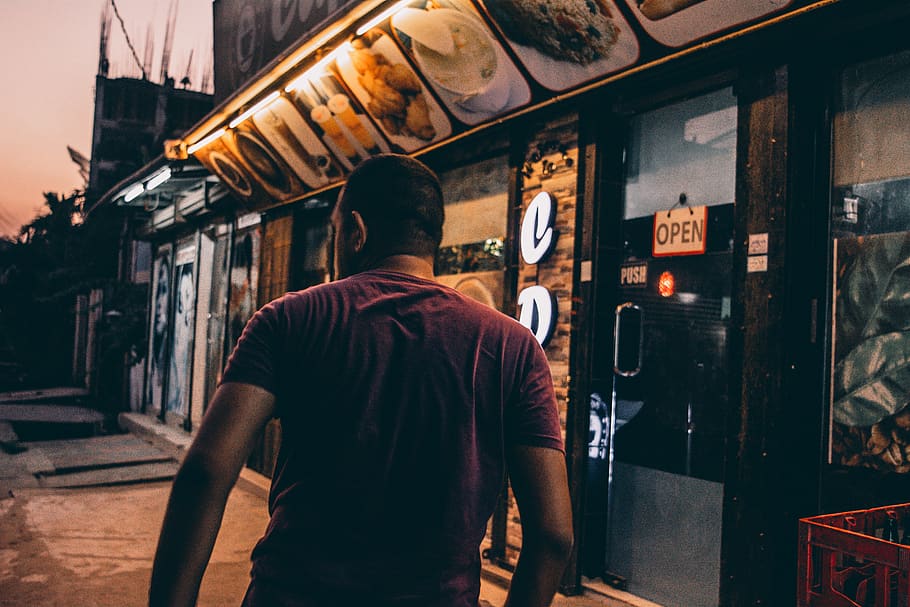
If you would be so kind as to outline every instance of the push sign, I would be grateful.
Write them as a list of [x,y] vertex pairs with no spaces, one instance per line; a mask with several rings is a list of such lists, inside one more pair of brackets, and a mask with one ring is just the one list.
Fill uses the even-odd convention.
[[[526,264],[533,265],[538,263],[551,253],[555,245],[557,233],[554,229],[555,213],[554,201],[549,193],[541,192],[533,198],[526,211],[521,225],[520,238],[520,252]],[[522,290],[518,296],[519,322],[533,333],[537,341],[543,346],[551,337],[556,325],[556,298],[544,286],[534,285]]]
[[620,269],[620,287],[645,287],[647,284],[648,267],[647,263],[642,262],[622,265]]
[[652,253],[654,257],[666,256],[704,254],[706,246],[707,206],[698,206],[688,207],[659,212],[654,215],[654,228],[652,248]]

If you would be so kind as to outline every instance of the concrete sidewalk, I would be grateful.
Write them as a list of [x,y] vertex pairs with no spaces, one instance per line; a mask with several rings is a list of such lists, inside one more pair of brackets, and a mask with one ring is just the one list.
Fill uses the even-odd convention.
[[[126,434],[53,441],[19,442],[8,424],[0,436],[19,449],[0,449],[0,588],[0,606],[98,606],[125,607],[144,604],[157,537],[170,489],[170,482],[192,438],[181,430],[164,425],[151,416],[129,413],[120,415],[119,424]],[[205,576],[198,604],[203,607],[239,604],[248,580],[250,551],[266,527],[269,478],[246,468],[230,497],[213,557]],[[556,596],[553,607],[659,607],[654,604],[588,580],[584,595],[575,597]],[[511,573],[485,562],[482,574],[481,599],[494,607],[503,605]]]
[[[137,413],[125,413],[120,415],[119,422],[122,428],[137,436],[141,437],[180,461],[193,438],[184,431],[163,424],[155,418]],[[557,595],[552,604],[553,607],[662,607],[657,604],[616,589],[596,580],[584,579],[584,595],[572,597]],[[504,603],[508,586],[511,576],[511,572],[485,561],[482,570],[481,598],[496,607]],[[267,501],[270,479],[246,467],[238,480],[238,487]]]

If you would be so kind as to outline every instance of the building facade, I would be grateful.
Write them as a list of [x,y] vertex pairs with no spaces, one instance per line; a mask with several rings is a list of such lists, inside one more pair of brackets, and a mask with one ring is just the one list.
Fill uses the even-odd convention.
[[[910,11],[903,2],[817,1],[568,2],[552,24],[526,11],[540,3],[444,2],[293,3],[303,24],[317,7],[329,10],[221,100],[218,108],[185,133],[166,158],[110,192],[109,203],[146,203],[152,180],[169,166],[173,200],[149,214],[143,235],[154,247],[144,399],[146,410],[190,427],[199,419],[234,341],[253,309],[284,293],[331,279],[328,216],[344,177],[359,159],[388,149],[415,155],[437,171],[445,188],[447,218],[436,268],[439,280],[517,318],[536,334],[550,360],[564,427],[576,525],[576,553],[563,581],[566,594],[618,588],[667,606],[793,604],[796,594],[797,521],[802,516],[908,501],[908,477],[907,288],[903,287],[910,223],[910,50],[905,37]],[[511,569],[521,544],[519,517],[506,484],[483,549],[490,566]],[[251,465],[269,474],[281,428],[269,427]],[[222,0],[215,12],[280,27],[267,7],[251,14]],[[451,47],[434,49],[425,32],[444,26],[454,33]],[[177,184],[177,169],[199,162],[209,171]]]

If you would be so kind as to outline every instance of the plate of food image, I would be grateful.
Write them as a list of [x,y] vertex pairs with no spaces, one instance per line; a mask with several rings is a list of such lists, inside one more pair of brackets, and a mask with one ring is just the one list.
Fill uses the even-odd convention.
[[742,23],[748,22],[780,10],[791,4],[793,0],[625,0],[641,25],[650,36],[665,46],[680,47],[697,40]]
[[375,28],[363,36],[351,42],[348,49],[339,53],[335,62],[341,78],[368,113],[372,116],[388,139],[404,151],[411,152],[448,137],[452,131],[451,124],[436,100],[426,91],[423,83],[408,63],[401,50],[390,36]]
[[328,150],[293,106],[291,102],[284,98],[278,98],[266,108],[260,111],[252,118],[254,125],[300,179],[311,188],[317,188],[341,177],[341,172],[335,164]]
[[562,91],[620,70],[635,63],[639,56],[639,45],[634,33],[612,0],[483,0],[486,11],[499,28],[528,72],[540,84],[551,91]]
[[253,178],[249,170],[236,156],[226,144],[230,134],[226,133],[221,137],[195,152],[194,156],[214,173],[227,186],[238,196],[245,201],[255,204],[270,199],[270,194],[264,190],[261,184]]
[[390,151],[389,144],[358,102],[350,95],[334,71],[326,71],[298,84],[290,93],[292,103],[302,116],[309,118],[311,126],[324,143],[335,155],[340,164],[348,171],[352,170],[361,160],[378,153]]
[[279,201],[285,201],[304,192],[306,188],[289,167],[269,145],[259,133],[254,130],[247,121],[228,132],[225,141],[226,147],[238,158],[240,162],[270,196]]
[[452,114],[462,122],[473,125],[529,102],[531,98],[530,88],[518,69],[472,7],[463,7],[455,3],[449,3],[450,8],[445,5],[432,9],[404,8],[391,18],[391,28],[401,44],[413,57],[423,75]]

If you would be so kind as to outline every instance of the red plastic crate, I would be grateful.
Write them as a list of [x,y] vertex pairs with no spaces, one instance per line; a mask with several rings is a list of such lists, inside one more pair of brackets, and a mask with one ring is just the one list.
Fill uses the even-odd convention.
[[910,607],[910,546],[883,539],[890,516],[896,516],[902,537],[910,538],[910,509],[910,503],[891,506],[804,518],[799,521],[798,585],[797,607]]

